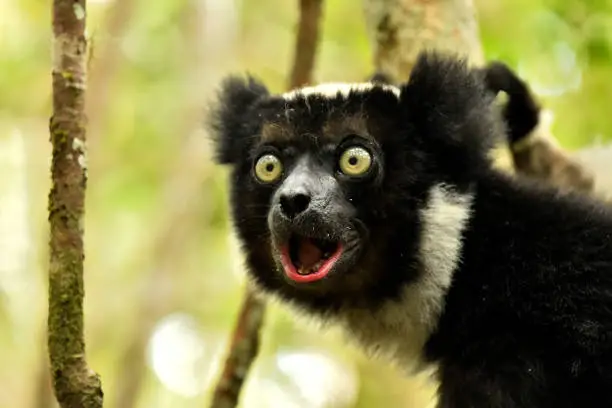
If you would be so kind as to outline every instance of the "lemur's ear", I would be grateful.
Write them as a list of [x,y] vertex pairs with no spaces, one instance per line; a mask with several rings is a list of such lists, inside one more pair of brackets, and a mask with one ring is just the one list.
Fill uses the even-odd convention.
[[420,53],[407,83],[401,86],[400,105],[403,114],[414,127],[415,135],[430,152],[438,156],[437,162],[444,166],[445,171],[467,174],[485,162],[489,162],[488,153],[504,130],[502,122],[493,110],[493,95],[487,91],[482,78],[476,70],[469,67],[465,59],[428,51]]
[[252,136],[251,132],[253,117],[251,109],[258,100],[269,95],[269,92],[263,83],[250,76],[243,77],[232,75],[223,80],[219,90],[217,103],[209,112],[207,123],[214,143],[216,161],[221,164],[234,164],[244,150],[244,146]]

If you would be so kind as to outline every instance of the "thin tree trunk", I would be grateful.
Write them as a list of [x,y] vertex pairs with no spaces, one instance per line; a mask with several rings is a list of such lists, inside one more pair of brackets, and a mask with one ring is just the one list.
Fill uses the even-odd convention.
[[[233,331],[221,375],[215,388],[210,406],[212,408],[235,408],[238,404],[243,386],[253,363],[259,352],[260,337],[266,309],[265,304],[261,298],[255,295],[247,284]],[[293,64],[287,88],[291,89],[311,83],[319,37],[319,23],[323,0],[300,0],[300,18],[297,30]]]
[[248,285],[245,290],[229,347],[229,352],[215,390],[211,408],[235,408],[238,404],[241,391],[252,364],[258,354],[260,342],[260,337],[266,308],[264,302],[253,294]]
[[[472,65],[483,65],[484,61],[483,51],[481,46],[475,8],[472,0],[363,0],[363,5],[368,33],[372,43],[374,65],[378,73],[382,73],[393,82],[398,83],[408,79],[419,52],[425,48],[464,54]],[[594,184],[592,173],[574,159],[557,144],[548,127],[542,126],[533,133],[529,140],[519,146],[500,146],[496,151],[496,162],[501,168],[528,176],[543,179],[560,187],[591,192]]]
[[84,293],[83,276],[83,221],[86,180],[85,157],[86,118],[85,113],[86,64],[87,42],[85,36],[86,14],[86,0],[53,0],[53,32],[54,58],[52,71],[53,103],[53,112],[50,122],[50,132],[52,147],[52,160],[51,167],[52,185],[49,198],[50,246],[48,331],[48,344],[54,392],[61,408],[99,408],[103,406],[103,393],[99,376],[87,366],[85,350],[83,304]]
[[307,85],[312,80],[311,75],[313,69],[320,35],[319,32],[319,22],[321,18],[323,0],[300,0],[300,15],[298,25],[298,30],[295,42],[295,46],[294,50],[295,54],[293,64],[289,81],[287,85],[289,89]]

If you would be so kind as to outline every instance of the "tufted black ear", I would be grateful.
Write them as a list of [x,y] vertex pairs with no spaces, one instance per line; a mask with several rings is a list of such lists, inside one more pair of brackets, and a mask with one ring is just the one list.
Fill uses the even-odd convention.
[[258,100],[270,94],[264,84],[250,76],[245,77],[235,76],[229,76],[223,80],[219,91],[216,105],[209,111],[208,122],[209,128],[214,144],[216,161],[221,164],[234,164],[245,151],[254,129],[257,116],[253,114],[252,108]]
[[503,108],[503,116],[508,129],[509,142],[513,144],[519,142],[533,131],[538,126],[541,107],[536,100],[529,87],[522,79],[505,64],[500,61],[492,61],[482,69],[482,74],[487,88],[496,95],[501,91],[505,92],[508,96],[507,102]]
[[428,151],[435,156],[438,164],[446,174],[468,175],[482,166],[489,163],[488,153],[505,129],[493,109],[493,95],[487,91],[481,77],[475,69],[468,67],[465,59],[455,56],[426,51],[419,54],[408,82],[401,87],[400,102],[403,113],[413,128],[414,135]]

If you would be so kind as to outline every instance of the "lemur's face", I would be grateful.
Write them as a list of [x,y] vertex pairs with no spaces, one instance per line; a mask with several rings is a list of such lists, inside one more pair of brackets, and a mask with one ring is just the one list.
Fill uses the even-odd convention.
[[[384,218],[385,151],[381,135],[392,130],[388,126],[392,118],[383,119],[378,113],[377,120],[367,119],[367,108],[357,105],[331,115],[317,115],[310,112],[326,112],[320,102],[313,98],[308,102],[285,95],[281,100],[270,100],[262,104],[263,120],[257,140],[250,149],[234,193],[234,208],[236,219],[247,218],[261,220],[261,228],[268,236],[266,252],[270,254],[274,267],[265,266],[274,274],[274,278],[299,290],[314,292],[357,289],[364,281],[362,270],[358,266],[371,248],[372,226],[377,218]],[[397,105],[397,97],[390,91],[383,91],[379,96],[385,105]]]
[[377,143],[370,137],[348,133],[343,137],[336,138],[313,137],[309,142],[299,143],[300,135],[294,135],[285,146],[279,146],[272,142],[262,144],[254,154],[253,177],[263,184],[275,184],[267,213],[267,222],[271,237],[271,246],[276,262],[289,283],[299,286],[313,286],[332,283],[333,278],[347,272],[354,267],[368,236],[367,226],[358,218],[359,208],[364,210],[363,197],[359,194],[376,187],[376,182],[382,173],[383,156]]
[[[316,94],[305,96],[292,93],[264,99],[257,106],[257,115],[260,119],[251,144],[234,172],[232,202],[234,225],[245,246],[255,281],[266,289],[299,296],[319,297],[345,295],[358,293],[376,278],[375,260],[384,256],[384,247],[380,246],[388,232],[386,225],[389,219],[388,196],[393,183],[402,183],[397,172],[387,170],[392,163],[399,169],[398,154],[390,150],[396,129],[394,113],[398,108],[398,88],[377,88],[368,98],[351,100],[339,98],[331,110],[329,99]],[[415,231],[405,231],[405,239]]]
[[[351,85],[325,85],[272,96],[261,83],[234,78],[226,82],[215,118],[217,160],[232,165],[231,194],[232,221],[246,255],[248,272],[259,287],[284,299],[301,303],[324,313],[347,302],[370,303],[396,295],[402,284],[418,277],[420,260],[417,255],[422,227],[420,212],[427,204],[431,187],[438,182],[465,188],[471,167],[478,166],[482,143],[473,141],[463,150],[456,137],[470,138],[491,124],[486,118],[467,117],[466,112],[486,111],[488,102],[477,82],[462,66],[455,64],[437,72],[422,67],[412,76],[418,78],[402,88],[369,84]],[[444,69],[458,69],[463,83],[472,86],[467,93],[454,94],[445,88]]]

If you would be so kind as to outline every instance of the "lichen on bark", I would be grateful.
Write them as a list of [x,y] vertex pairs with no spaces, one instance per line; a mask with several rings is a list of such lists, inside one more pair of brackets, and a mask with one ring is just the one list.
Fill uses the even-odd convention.
[[88,367],[85,356],[83,305],[84,292],[83,277],[83,221],[86,180],[86,170],[82,164],[85,152],[86,125],[85,108],[86,71],[85,66],[87,42],[85,36],[86,8],[85,0],[53,0],[53,63],[52,72],[53,110],[49,125],[52,148],[51,174],[52,182],[48,205],[50,230],[48,337],[47,341],[54,393],[62,408],[82,407],[87,408],[98,408],[103,406],[103,394],[99,377]]
[[483,60],[483,52],[480,44],[478,27],[475,16],[475,10],[472,0],[363,0],[363,6],[366,18],[366,25],[373,49],[373,62],[378,72],[383,72],[396,83],[407,79],[419,53],[423,48],[464,53],[472,63],[481,64]]

